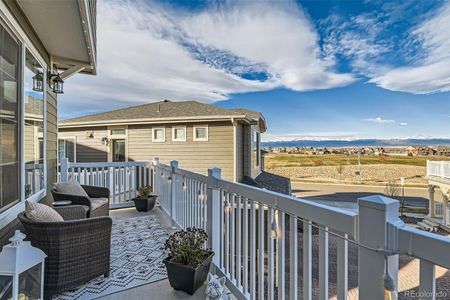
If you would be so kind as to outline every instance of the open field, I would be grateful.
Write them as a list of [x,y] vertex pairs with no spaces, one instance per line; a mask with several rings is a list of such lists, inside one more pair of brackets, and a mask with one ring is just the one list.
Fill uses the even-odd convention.
[[[349,156],[343,155],[312,155],[290,154],[281,153],[279,154],[269,154],[265,155],[265,168],[288,167],[304,167],[319,166],[358,165],[358,156],[354,155]],[[405,165],[425,167],[427,160],[450,160],[450,157],[422,156],[371,156],[361,155],[361,165],[386,164]]]
[[[422,186],[428,183],[424,177],[426,174],[426,160],[450,160],[450,157],[435,157],[381,156],[361,156],[361,167],[358,166],[358,156],[332,155],[311,155],[289,154],[267,154],[264,163],[267,171],[299,181],[320,182],[349,183],[380,184],[384,185],[388,181],[398,181],[401,177],[405,177],[406,184],[410,186]],[[357,175],[357,171],[360,171],[360,175]]]

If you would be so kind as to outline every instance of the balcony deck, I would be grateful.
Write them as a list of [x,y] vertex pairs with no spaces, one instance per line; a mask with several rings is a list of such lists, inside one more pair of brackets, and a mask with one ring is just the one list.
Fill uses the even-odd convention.
[[[176,291],[170,287],[168,279],[163,280],[129,289],[102,297],[97,299],[107,300],[138,299],[148,299],[150,294],[152,299],[190,299],[194,300],[199,299],[205,300],[205,287],[201,288],[192,296],[180,291]],[[113,220],[113,222],[116,221],[145,216],[152,216],[158,218],[164,230],[165,230],[170,234],[178,229],[172,229],[171,219],[159,207],[155,207],[151,212],[137,212],[134,207],[132,208],[125,208],[113,210],[110,211],[110,215]]]

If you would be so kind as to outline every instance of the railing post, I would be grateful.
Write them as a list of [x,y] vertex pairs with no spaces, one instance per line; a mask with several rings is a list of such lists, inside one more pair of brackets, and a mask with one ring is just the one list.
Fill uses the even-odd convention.
[[215,254],[213,258],[213,262],[216,266],[220,266],[220,253],[221,231],[221,225],[219,221],[220,220],[221,208],[220,190],[216,188],[215,182],[217,179],[221,179],[221,168],[213,168],[208,170],[208,174],[209,180],[208,179],[207,212],[207,233],[209,238],[208,241],[208,245]]
[[152,180],[151,184],[153,188],[153,192],[156,194],[159,194],[159,188],[156,177],[157,168],[159,163],[159,157],[153,157],[151,165],[152,177],[151,181]]
[[[393,227],[389,225],[399,221],[398,215],[399,207],[399,201],[381,196],[370,196],[358,199],[359,215],[358,241],[360,245],[358,248],[359,262],[358,266],[359,270],[358,274],[359,278],[359,299],[384,299],[385,293],[384,279],[385,273],[385,255],[382,251],[386,249],[390,249],[392,238],[389,230]],[[387,257],[389,275],[393,278],[395,285],[395,291],[397,291],[398,285],[398,255],[392,255]],[[393,300],[397,299],[397,293],[393,293],[392,298]],[[373,249],[380,249],[379,253]]]
[[176,177],[175,179],[176,170],[178,167],[178,161],[174,160],[170,162],[171,169],[171,173],[169,177],[168,176],[168,181],[170,185],[170,189],[171,193],[170,198],[170,211],[172,222],[172,227],[174,230],[175,226],[175,225],[174,221],[177,216],[175,216],[176,206],[176,199],[177,195],[176,190],[177,186],[175,183]]
[[69,162],[68,158],[62,158],[60,162],[61,176],[61,182],[67,182],[68,180]]

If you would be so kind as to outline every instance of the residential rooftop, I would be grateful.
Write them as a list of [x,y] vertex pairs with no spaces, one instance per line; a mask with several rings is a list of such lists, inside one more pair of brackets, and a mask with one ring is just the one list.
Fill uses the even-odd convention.
[[247,122],[256,124],[261,121],[265,131],[265,120],[262,114],[259,112],[246,109],[226,109],[207,104],[202,103],[195,101],[176,101],[165,100],[156,102],[120,109],[79,117],[63,120],[58,123],[63,126],[74,125],[81,125],[123,122],[126,123],[136,121],[149,121],[181,119],[188,119],[192,118],[196,120],[206,119],[211,120],[217,119],[230,118],[246,120]]

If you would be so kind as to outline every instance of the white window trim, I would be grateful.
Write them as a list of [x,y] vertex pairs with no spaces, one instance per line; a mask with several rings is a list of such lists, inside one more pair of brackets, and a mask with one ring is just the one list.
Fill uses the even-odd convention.
[[[4,211],[0,213],[0,230],[17,218],[18,213],[24,211],[25,205],[25,200],[33,202],[38,202],[44,198],[47,194],[47,144],[47,90],[44,88],[44,128],[43,137],[44,143],[43,147],[44,155],[43,159],[44,163],[44,188],[29,197],[25,199],[25,186],[24,133],[25,123],[24,112],[24,100],[25,95],[24,82],[25,54],[27,49],[43,67],[43,73],[47,75],[48,65],[34,46],[31,40],[11,13],[2,1],[0,1],[0,24],[4,25],[7,30],[16,38],[21,47],[20,58],[20,63],[21,69],[19,70],[20,74],[20,99],[18,99],[20,104],[19,111],[20,116],[19,129],[19,140],[20,145],[19,154],[20,173],[19,202],[8,208]],[[47,88],[47,79],[44,75],[44,87]]]
[[[186,130],[186,126],[173,126],[172,129],[172,141],[175,142],[186,142],[187,134]],[[176,129],[180,129],[184,130],[184,138],[182,139],[176,139],[175,136],[175,131]]]
[[[197,125],[193,126],[193,140],[196,141],[208,141],[209,139],[209,126],[207,125]],[[196,135],[196,129],[198,128],[206,128],[206,138],[197,138]]]
[[[152,130],[152,142],[165,142],[166,140],[166,132],[165,127],[153,127]],[[164,139],[160,140],[155,139],[155,133],[154,135],[155,130],[163,130],[163,138]]]

